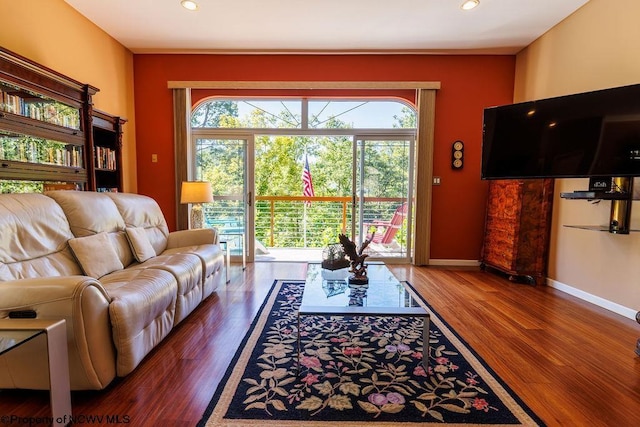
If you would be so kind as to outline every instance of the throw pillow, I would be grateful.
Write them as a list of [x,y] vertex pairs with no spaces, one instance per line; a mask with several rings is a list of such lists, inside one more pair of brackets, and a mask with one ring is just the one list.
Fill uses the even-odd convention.
[[137,261],[141,263],[157,255],[147,236],[145,229],[142,227],[127,227],[125,230],[132,251]]
[[110,239],[106,232],[102,232],[90,236],[75,238],[69,240],[69,244],[85,275],[98,279],[103,276],[114,271],[123,269],[124,267],[118,256],[116,251],[112,244]]

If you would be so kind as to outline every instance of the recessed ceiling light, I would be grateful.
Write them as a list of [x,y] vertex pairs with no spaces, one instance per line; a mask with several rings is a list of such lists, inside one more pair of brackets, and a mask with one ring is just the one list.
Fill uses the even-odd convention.
[[480,1],[478,0],[466,0],[461,6],[462,9],[465,10],[469,10],[473,9],[479,5]]
[[194,11],[198,9],[198,5],[195,1],[189,0],[182,0],[181,3],[182,6],[186,9],[191,10],[189,11]]

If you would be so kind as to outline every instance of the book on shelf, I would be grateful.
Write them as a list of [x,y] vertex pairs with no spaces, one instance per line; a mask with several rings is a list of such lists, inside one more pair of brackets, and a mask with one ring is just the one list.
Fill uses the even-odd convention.
[[37,97],[32,101],[25,101],[24,97],[0,90],[0,110],[22,116],[49,123],[74,129],[80,129],[80,116],[78,110],[55,101]]
[[109,148],[97,146],[95,148],[95,153],[96,167],[100,169],[116,170],[116,154],[115,150]]
[[0,134],[0,160],[6,160],[55,165],[79,168],[83,168],[83,164],[82,147],[69,144],[65,147],[58,143],[53,146],[47,144],[45,140],[36,141],[32,140],[16,142],[10,139],[3,139]]
[[61,190],[72,190],[79,191],[83,189],[76,183],[45,183],[47,182],[43,183],[43,193],[48,191]]
[[99,187],[95,190],[98,192],[113,192],[115,193],[119,191],[117,187]]
[[57,149],[49,151],[49,159],[48,163],[58,165],[72,167],[82,167],[82,159],[81,148],[77,146],[73,146],[73,147],[65,149]]

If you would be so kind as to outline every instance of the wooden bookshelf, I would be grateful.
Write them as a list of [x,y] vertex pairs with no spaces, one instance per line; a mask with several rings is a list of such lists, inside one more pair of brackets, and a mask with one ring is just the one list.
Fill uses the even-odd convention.
[[7,182],[13,181],[51,183],[66,183],[85,190],[89,179],[89,171],[87,167],[87,146],[90,136],[85,130],[89,128],[87,119],[93,96],[99,90],[91,85],[79,82],[3,48],[0,48],[0,180]]
[[[127,120],[93,109],[92,97],[100,90],[90,85],[79,82],[33,61],[0,47],[0,192],[29,191],[39,188],[45,189],[54,186],[94,191],[122,191],[122,127]],[[19,183],[26,183],[22,188]]]
[[127,120],[96,110],[92,110],[92,133],[91,146],[92,156],[90,169],[94,171],[90,176],[90,189],[101,192],[112,191],[118,192],[122,191],[122,137],[123,127]]

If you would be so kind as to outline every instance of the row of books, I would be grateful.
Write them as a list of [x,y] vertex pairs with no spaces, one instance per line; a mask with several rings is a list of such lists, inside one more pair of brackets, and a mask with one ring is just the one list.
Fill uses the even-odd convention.
[[118,188],[116,187],[100,187],[95,190],[98,192],[118,192]]
[[106,169],[115,170],[117,166],[116,165],[116,151],[112,149],[98,146],[99,147],[95,147],[95,153],[96,167],[102,169]]
[[59,190],[69,190],[82,191],[84,186],[80,183],[58,182],[53,183],[47,182],[43,182],[43,188],[42,192],[52,191]]
[[7,144],[8,145],[0,144],[0,159],[7,160],[64,166],[83,168],[83,164],[82,147],[69,145],[65,148],[41,147],[33,141],[29,143]]
[[7,92],[0,91],[0,110],[7,112],[58,125],[73,129],[80,129],[80,118],[78,110],[53,101],[40,100],[33,102],[28,101],[17,95],[13,95]]

